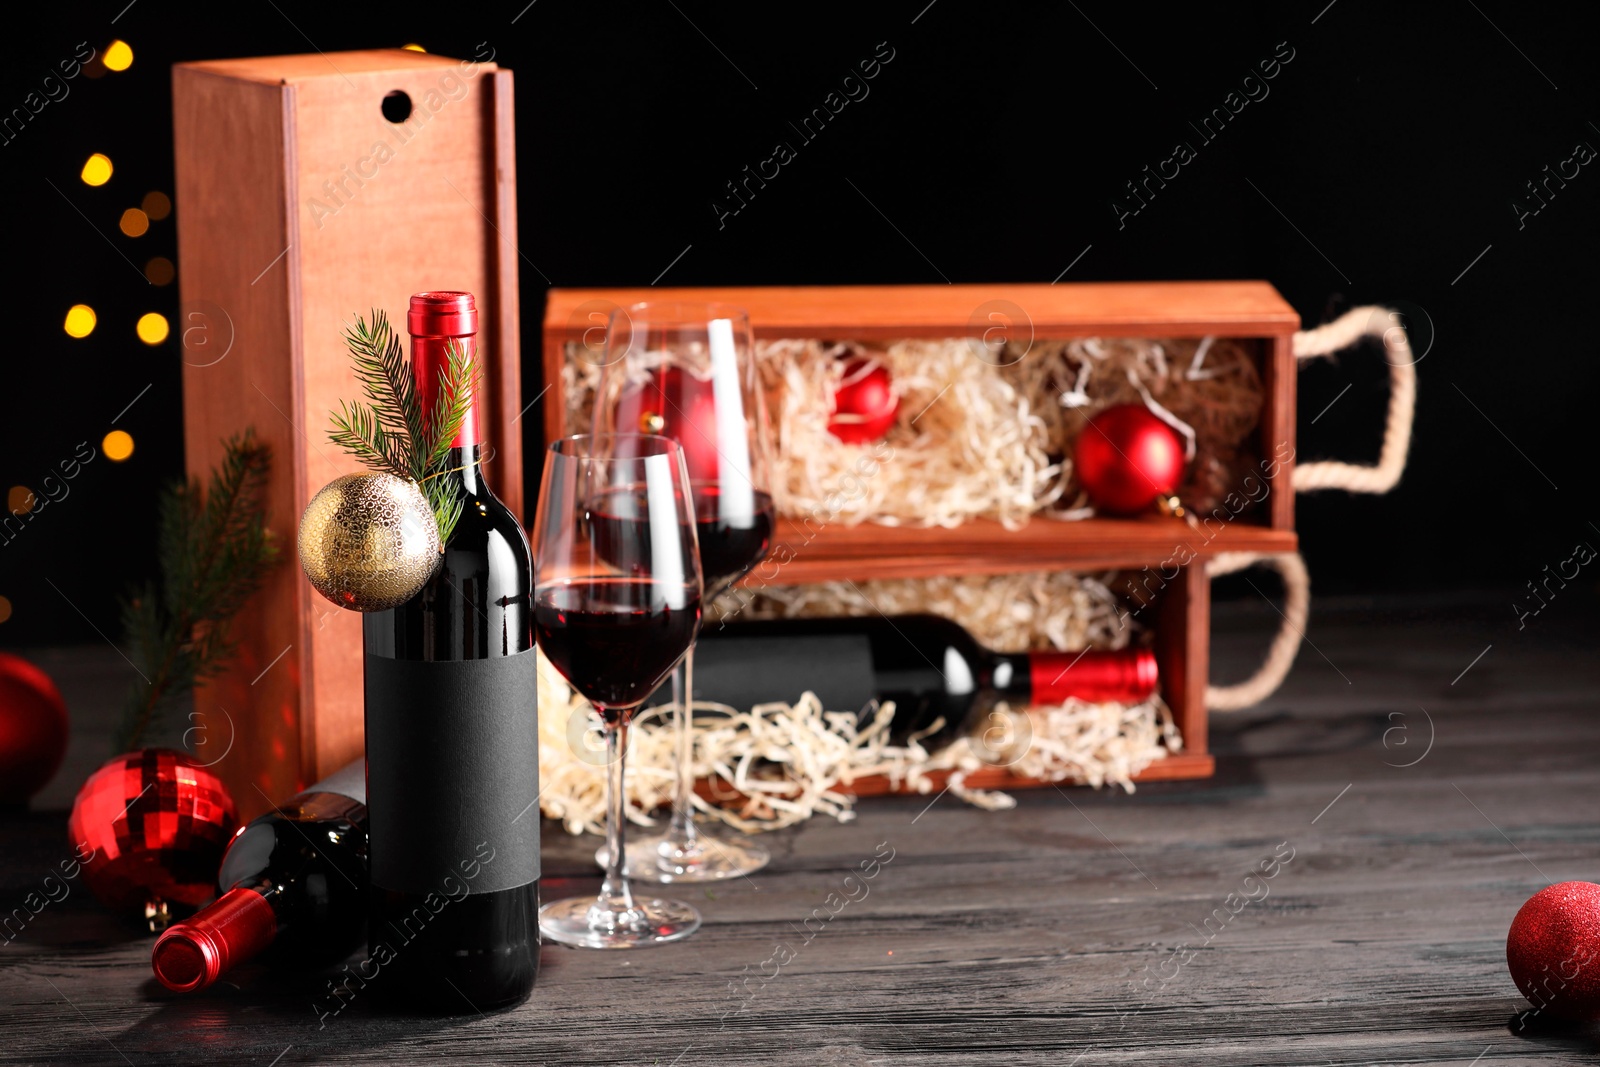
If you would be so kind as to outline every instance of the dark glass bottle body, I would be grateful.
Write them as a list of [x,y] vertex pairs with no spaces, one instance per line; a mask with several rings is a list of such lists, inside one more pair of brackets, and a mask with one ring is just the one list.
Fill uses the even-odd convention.
[[[695,698],[745,708],[770,700],[794,700],[807,689],[816,693],[826,709],[855,710],[874,699],[896,703],[891,735],[899,742],[918,734],[925,746],[934,747],[970,729],[1002,699],[1016,707],[1067,699],[1139,701],[1149,696],[1157,684],[1155,661],[1149,650],[1000,653],[985,648],[961,625],[937,615],[909,615],[890,618],[878,615],[846,618],[807,618],[704,624],[696,648]],[[649,704],[671,699],[659,690]]]
[[349,797],[327,792],[307,792],[282,807],[255,820],[231,842],[220,869],[218,883],[222,892],[246,887],[266,898],[279,922],[271,952],[275,958],[314,965],[342,960],[362,943],[366,927],[367,839],[365,806]]
[[[322,789],[320,783],[245,826],[230,842],[218,875],[219,900],[165,931],[153,950],[152,962],[157,978],[175,991],[188,992],[206,987],[231,968],[259,954],[269,963],[313,967],[335,963],[350,955],[365,938],[367,911],[367,812],[364,804],[354,797]],[[353,777],[351,792],[360,794],[362,768],[356,763],[335,778]]]
[[[364,628],[366,655],[425,662],[482,660],[528,652],[533,648],[531,608],[531,556],[519,524],[483,481],[478,444],[453,448],[445,465],[457,481],[465,504],[437,571],[417,596],[393,610],[366,615]],[[493,892],[474,891],[434,913],[428,910],[427,894],[386,888],[374,878],[371,891],[370,944],[396,946],[396,938],[406,938],[375,984],[387,996],[424,1010],[448,1014],[501,1007],[525,1000],[536,982],[539,965],[539,881]],[[409,939],[408,916],[432,915],[415,939]],[[373,717],[387,713],[368,702],[369,739]],[[424,776],[436,770],[421,762],[412,773]],[[436,714],[448,716],[451,709],[441,706]],[[528,717],[537,714],[531,705],[523,710]]]

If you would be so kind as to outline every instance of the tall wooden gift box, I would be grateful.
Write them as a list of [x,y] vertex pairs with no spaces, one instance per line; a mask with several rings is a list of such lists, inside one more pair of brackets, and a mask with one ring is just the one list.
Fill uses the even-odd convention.
[[184,63],[172,70],[186,458],[189,475],[204,479],[221,456],[223,439],[250,426],[273,450],[267,522],[284,558],[235,623],[240,652],[225,674],[204,684],[195,696],[212,757],[227,747],[218,769],[246,818],[363,753],[361,620],[318,597],[295,562],[296,530],[309,499],[328,481],[360,468],[326,440],[330,408],[361,395],[341,338],[353,318],[381,307],[402,335],[409,295],[432,289],[468,290],[478,296],[492,479],[513,513],[521,514],[516,230],[512,75],[487,59],[460,60],[397,49]]
[[[546,381],[554,384],[556,400],[546,405],[546,439],[568,433],[564,370],[580,349],[603,337],[608,311],[642,301],[724,302],[746,308],[756,340],[809,339],[885,342],[906,339],[987,338],[990,308],[1008,308],[1013,330],[1038,340],[1127,337],[1157,340],[1210,337],[1232,339],[1252,355],[1261,382],[1262,402],[1255,444],[1260,456],[1291,456],[1277,467],[1261,510],[1237,521],[1186,521],[1161,515],[1062,522],[1038,517],[1015,531],[983,518],[953,528],[832,524],[815,531],[793,517],[781,518],[774,538],[787,562],[775,584],[1060,570],[1076,572],[1127,570],[1147,579],[1162,693],[1183,738],[1183,750],[1146,766],[1135,780],[1209,777],[1215,765],[1206,743],[1210,594],[1205,562],[1224,552],[1290,553],[1296,549],[1292,480],[1295,433],[1295,368],[1291,345],[1300,320],[1291,306],[1265,281],[1011,285],[551,290],[544,320],[543,353]],[[972,788],[1012,788],[1037,784],[1001,768],[988,768],[965,777]],[[857,795],[887,791],[892,783],[881,777],[853,782]]]

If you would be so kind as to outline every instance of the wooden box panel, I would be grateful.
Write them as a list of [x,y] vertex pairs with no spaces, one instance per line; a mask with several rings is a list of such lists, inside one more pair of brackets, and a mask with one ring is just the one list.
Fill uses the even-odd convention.
[[[362,753],[360,618],[321,600],[305,581],[294,559],[298,521],[311,496],[327,482],[360,466],[327,442],[328,411],[360,393],[341,339],[347,324],[377,306],[402,333],[410,294],[430,289],[467,289],[478,297],[491,477],[512,511],[522,513],[521,440],[513,421],[520,409],[515,190],[511,72],[494,66],[398,49],[179,64],[173,70],[179,280],[183,312],[186,461],[191,476],[204,477],[221,455],[221,439],[250,425],[275,451],[267,522],[286,559],[236,623],[241,652],[228,673],[201,688],[195,697],[211,738],[235,737],[219,769],[246,818]],[[387,120],[381,103],[395,91],[411,99],[412,113],[402,124]]]
[[[877,341],[917,338],[978,337],[997,320],[1012,336],[1051,339],[1097,336],[1180,338],[1213,335],[1242,340],[1255,348],[1264,391],[1258,445],[1264,457],[1295,441],[1295,369],[1291,346],[1299,316],[1270,284],[1259,281],[1226,282],[551,290],[543,331],[544,371],[553,395],[545,404],[547,441],[566,433],[562,370],[571,342],[597,343],[611,310],[645,300],[718,301],[745,307],[757,339],[800,338]],[[1275,472],[1265,516],[1199,532],[1180,519],[1156,516],[1131,519],[1097,518],[1075,523],[1038,519],[1015,531],[981,519],[950,529],[831,524],[814,531],[791,519],[780,519],[776,541],[792,548],[782,574],[785,583],[959,574],[994,574],[1046,569],[1146,569],[1160,591],[1152,602],[1163,694],[1184,737],[1185,751],[1148,767],[1139,780],[1206,777],[1215,764],[1207,750],[1206,695],[1209,646],[1209,587],[1204,560],[1224,551],[1283,552],[1295,550],[1291,459]],[[969,776],[968,784],[982,788],[1009,788],[1033,784],[997,768]],[[852,787],[859,795],[887,791],[887,780],[863,779]]]

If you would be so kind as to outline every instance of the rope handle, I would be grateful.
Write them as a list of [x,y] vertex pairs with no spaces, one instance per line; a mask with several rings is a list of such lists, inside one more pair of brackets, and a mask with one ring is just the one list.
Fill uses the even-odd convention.
[[1296,466],[1291,483],[1296,491],[1313,491],[1334,488],[1355,492],[1379,494],[1389,492],[1399,481],[1407,460],[1416,402],[1415,360],[1406,330],[1395,322],[1396,314],[1380,306],[1356,307],[1332,322],[1311,330],[1294,333],[1292,350],[1297,360],[1322,358],[1349,347],[1368,335],[1381,339],[1390,369],[1390,401],[1378,463],[1370,467],[1334,461],[1313,462]]
[[[1416,396],[1415,361],[1406,331],[1396,323],[1394,314],[1381,306],[1356,307],[1329,324],[1293,335],[1293,353],[1298,361],[1326,357],[1372,335],[1382,341],[1390,371],[1390,402],[1378,462],[1371,467],[1326,460],[1297,466],[1292,475],[1296,492],[1338,488],[1353,492],[1386,493],[1397,484],[1406,465],[1414,417]],[[1294,663],[1309,618],[1310,578],[1302,556],[1295,554],[1221,553],[1207,562],[1207,576],[1213,578],[1261,565],[1275,569],[1282,578],[1285,591],[1281,625],[1256,673],[1238,684],[1207,687],[1206,704],[1211,711],[1232,711],[1254,706],[1279,688]]]
[[1308,621],[1310,601],[1310,579],[1304,561],[1298,552],[1271,554],[1231,552],[1218,554],[1207,563],[1207,576],[1212,579],[1257,565],[1269,566],[1278,571],[1285,587],[1285,602],[1281,611],[1282,625],[1270,645],[1265,658],[1254,674],[1243,682],[1227,686],[1207,685],[1206,706],[1210,711],[1233,711],[1253,706],[1270,696],[1282,683],[1294,663]]

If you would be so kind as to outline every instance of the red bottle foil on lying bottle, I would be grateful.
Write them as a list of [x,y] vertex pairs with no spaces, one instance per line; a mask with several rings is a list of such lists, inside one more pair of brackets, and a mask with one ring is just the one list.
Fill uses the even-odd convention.
[[[452,342],[460,346],[477,362],[478,313],[472,293],[436,290],[411,296],[407,318],[407,329],[411,336],[411,363],[419,400],[425,418],[432,418],[440,387],[449,365],[448,350]],[[463,447],[480,444],[481,436],[475,396],[469,406],[453,447]],[[481,362],[477,370],[481,376]]]
[[1035,705],[1060,703],[1071,697],[1090,702],[1142,703],[1155,692],[1159,679],[1157,664],[1153,652],[1145,648],[1130,648],[1119,650],[1091,650],[1080,653],[1035,653],[1029,656],[1031,699]]
[[229,969],[256,955],[270,945],[277,931],[277,920],[271,905],[259,893],[247,888],[235,888],[188,920],[173,924],[158,938],[152,952],[152,965],[156,978],[168,988],[178,992],[190,992],[206,988]]

